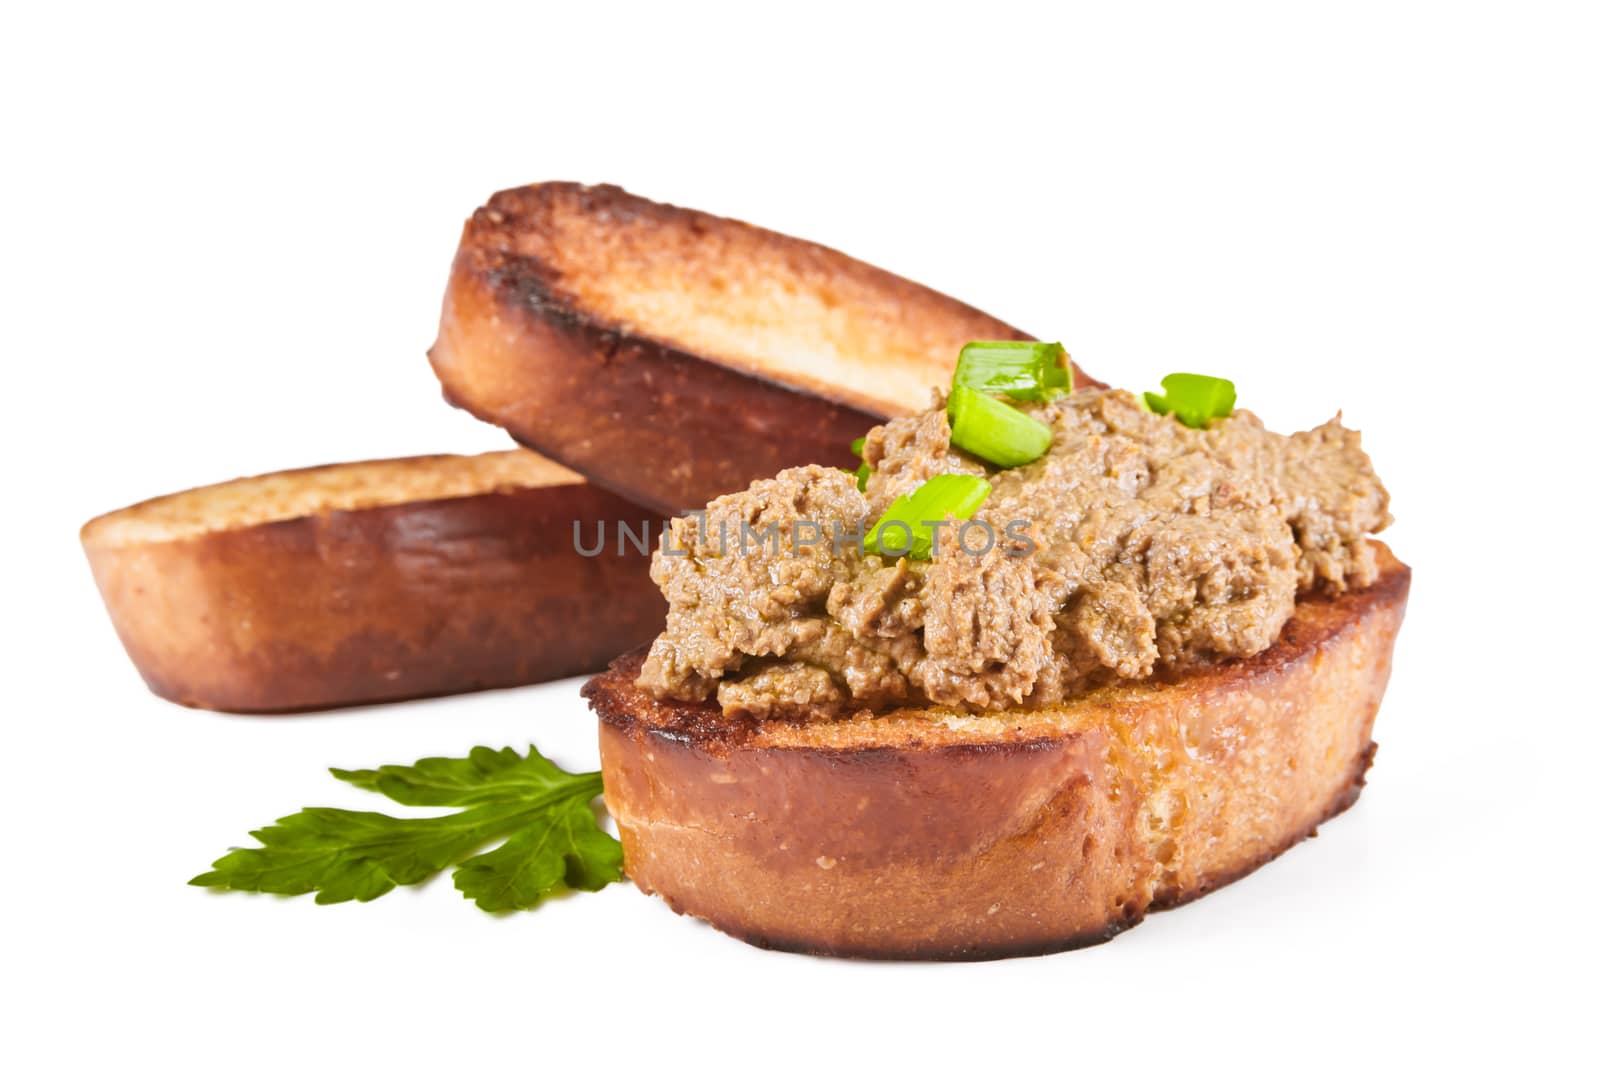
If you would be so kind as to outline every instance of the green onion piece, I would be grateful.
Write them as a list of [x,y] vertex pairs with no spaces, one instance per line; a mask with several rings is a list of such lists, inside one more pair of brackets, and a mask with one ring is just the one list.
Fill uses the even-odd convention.
[[1003,341],[976,341],[967,344],[961,349],[952,383],[953,387],[967,387],[983,393],[1004,395],[1020,401],[1042,401],[1071,390],[1073,386],[1071,367],[1063,346],[1058,343]]
[[1143,394],[1146,404],[1154,413],[1175,415],[1185,426],[1198,429],[1204,428],[1213,420],[1231,415],[1236,401],[1236,390],[1233,382],[1226,379],[1190,373],[1172,373],[1161,379],[1165,397],[1150,393]]
[[[860,491],[865,492],[868,478],[872,469],[864,460],[855,471],[857,486]],[[853,440],[850,447],[853,454],[859,458],[863,455],[865,439],[864,435]]]
[[[868,478],[871,472],[871,468],[864,460],[855,471],[857,486],[860,491],[865,492]],[[850,447],[853,454],[859,458],[863,455],[865,439],[864,435],[853,440]]]
[[998,399],[964,386],[956,386],[952,390],[947,407],[951,428],[951,442],[964,450],[1001,467],[1014,467],[1037,460],[1049,449],[1053,436],[1051,429]]
[[864,539],[864,550],[871,553],[896,557],[910,555],[913,559],[926,560],[931,558],[936,523],[949,520],[964,521],[971,518],[992,489],[988,481],[978,476],[948,473],[935,475],[910,494],[897,496]]

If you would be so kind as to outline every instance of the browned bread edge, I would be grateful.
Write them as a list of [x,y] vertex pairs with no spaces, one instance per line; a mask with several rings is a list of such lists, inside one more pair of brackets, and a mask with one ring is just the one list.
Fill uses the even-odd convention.
[[[162,540],[120,540],[104,534],[111,522],[145,504],[103,516],[84,526],[82,543],[112,623],[135,666],[153,693],[183,705],[233,711],[286,711],[375,703],[527,684],[589,672],[661,628],[665,608],[642,553],[616,554],[614,522],[660,522],[650,513],[563,471],[553,484],[527,485],[459,496],[332,510]],[[593,544],[595,523],[608,525],[607,550],[594,558],[579,557],[573,546],[573,522],[584,523],[585,545]],[[298,475],[363,465],[347,464],[284,473]]]
[[[922,323],[938,322],[953,341],[1028,335],[951,298],[816,244],[713,215],[646,200],[615,187],[553,182],[499,192],[466,223],[444,297],[439,336],[428,356],[450,402],[508,430],[515,439],[627,498],[664,513],[690,509],[785,468],[813,462],[849,466],[848,443],[880,421],[925,403],[925,391],[886,403],[840,389],[800,387],[694,351],[656,334],[653,322],[613,321],[584,303],[573,275],[579,268],[517,251],[519,236],[571,219],[610,247],[624,230],[628,241],[619,259],[591,264],[589,273],[627,277],[627,254],[692,257],[697,234],[734,238],[746,257],[737,267],[790,287],[820,286],[828,278],[848,277],[860,306],[840,307],[835,293],[820,294],[816,306],[880,319],[888,313]],[[946,383],[956,352],[929,353],[929,384]],[[684,287],[712,284],[687,265],[681,274]],[[686,243],[686,247],[651,248],[652,234]],[[731,304],[718,313],[740,314]]]
[[818,954],[896,959],[980,959],[1044,953],[1102,942],[1157,909],[1178,906],[1243,876],[1303,839],[1358,798],[1374,751],[1370,736],[1408,594],[1410,572],[1380,545],[1381,577],[1373,587],[1334,598],[1305,600],[1271,651],[1183,678],[1097,690],[1055,709],[972,718],[920,711],[827,726],[726,720],[715,706],[651,700],[633,687],[642,653],[629,654],[584,688],[598,716],[607,801],[623,841],[629,875],[644,891],[753,944]]

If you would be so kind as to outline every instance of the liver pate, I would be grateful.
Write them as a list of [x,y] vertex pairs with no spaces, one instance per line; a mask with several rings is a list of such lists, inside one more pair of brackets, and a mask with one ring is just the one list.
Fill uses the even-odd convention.
[[[669,601],[667,624],[644,664],[638,684],[653,696],[697,700],[715,695],[727,715],[828,719],[914,703],[988,710],[1045,705],[1092,686],[1257,654],[1272,646],[1301,593],[1368,586],[1377,574],[1368,535],[1388,525],[1388,497],[1355,433],[1335,421],[1289,436],[1272,433],[1246,410],[1197,431],[1145,410],[1129,392],[1096,389],[1022,408],[1054,430],[1052,448],[1034,464],[997,472],[952,446],[941,397],[928,411],[871,430],[862,451],[873,471],[863,494],[848,471],[814,466],[791,469],[709,503],[704,512],[675,520],[652,562],[652,576]],[[938,473],[987,475],[994,489],[970,523],[942,527],[931,560],[896,559],[863,552],[862,534],[894,500]]]

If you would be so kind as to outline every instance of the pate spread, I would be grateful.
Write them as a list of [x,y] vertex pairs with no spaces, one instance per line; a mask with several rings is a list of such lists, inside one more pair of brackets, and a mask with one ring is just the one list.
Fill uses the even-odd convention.
[[[1274,643],[1301,593],[1362,587],[1376,579],[1375,553],[1365,537],[1388,525],[1388,497],[1355,433],[1335,421],[1287,436],[1268,431],[1246,410],[1196,430],[1149,411],[1127,392],[1095,389],[1020,408],[1054,432],[1049,451],[1033,463],[1000,472],[953,447],[942,397],[929,411],[889,422],[867,434],[862,456],[872,469],[863,493],[849,471],[817,466],[791,469],[711,502],[702,513],[673,520],[650,571],[670,604],[665,630],[652,647],[638,683],[653,696],[693,700],[715,697],[727,715],[822,720],[911,704],[993,709],[1044,706],[1089,687],[1261,653]],[[861,536],[895,500],[941,472],[987,476],[993,490],[970,521],[939,527],[931,560],[865,552]]]

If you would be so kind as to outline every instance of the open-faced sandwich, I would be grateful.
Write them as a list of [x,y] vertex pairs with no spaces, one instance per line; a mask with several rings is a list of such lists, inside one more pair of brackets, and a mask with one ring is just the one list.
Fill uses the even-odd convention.
[[622,658],[584,690],[599,715],[605,792],[634,882],[674,906],[754,943],[820,953],[889,958],[980,958],[1043,952],[1103,941],[1155,909],[1190,900],[1263,864],[1356,800],[1372,757],[1371,732],[1406,600],[1410,571],[1370,536],[1388,524],[1388,497],[1355,433],[1336,421],[1284,437],[1235,405],[1232,383],[1199,375],[1169,375],[1161,395],[1079,386],[1059,345],[1008,342],[967,345],[949,391],[927,409],[870,430],[861,443],[859,471],[812,465],[785,470],[674,521],[653,558],[652,575],[669,603],[665,630],[647,650]]

